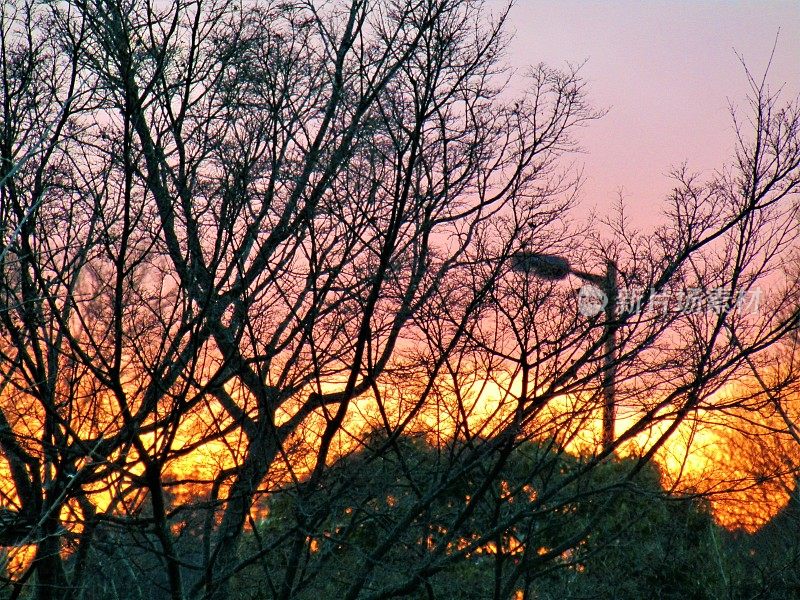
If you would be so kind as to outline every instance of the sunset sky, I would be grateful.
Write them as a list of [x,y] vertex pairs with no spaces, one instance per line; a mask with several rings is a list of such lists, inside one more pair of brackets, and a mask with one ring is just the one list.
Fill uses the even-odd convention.
[[[586,153],[576,159],[586,176],[581,196],[584,215],[594,208],[602,218],[621,192],[627,206],[627,213],[637,227],[646,231],[659,221],[657,211],[672,186],[668,171],[685,162],[691,170],[708,176],[732,157],[735,141],[730,106],[738,106],[745,116],[749,84],[741,60],[745,61],[753,76],[760,80],[775,50],[766,80],[772,90],[782,87],[785,101],[800,94],[800,2],[650,1],[567,1],[517,0],[508,22],[514,35],[507,58],[516,69],[543,62],[550,66],[585,63],[581,71],[588,84],[589,100],[595,108],[608,110],[606,116],[585,128],[578,137]],[[698,454],[697,445],[712,444],[713,435],[693,442],[693,458],[688,467],[700,474],[710,467],[704,461],[715,452],[713,444]],[[685,461],[685,442],[678,436],[667,451],[666,463]],[[716,505],[718,517],[728,525],[743,526],[737,515],[725,513],[724,505]],[[524,79],[515,76],[510,83],[521,92]],[[506,3],[501,0],[490,0],[496,11]]]
[[[298,600],[612,598],[800,598],[800,0],[300,0],[0,0],[0,599]],[[628,220],[614,210],[622,199]]]
[[[637,223],[645,226],[653,214],[653,208],[671,188],[667,173],[671,166],[686,162],[692,170],[712,171],[731,155],[734,139],[728,107],[729,100],[743,108],[749,84],[735,51],[741,55],[755,76],[762,76],[777,36],[777,45],[768,78],[773,88],[783,85],[786,98],[800,93],[800,2],[652,1],[601,2],[576,0],[560,1],[518,0],[509,20],[515,35],[508,58],[517,67],[544,62],[553,67],[586,62],[582,72],[589,84],[589,97],[595,107],[609,109],[608,115],[582,132],[582,142],[587,154],[581,158],[587,179],[582,198],[586,208],[596,207],[601,215],[621,190]],[[504,2],[491,0],[495,7]]]

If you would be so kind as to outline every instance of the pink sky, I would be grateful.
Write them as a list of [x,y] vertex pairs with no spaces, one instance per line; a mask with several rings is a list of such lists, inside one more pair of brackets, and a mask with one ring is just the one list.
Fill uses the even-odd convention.
[[[516,33],[507,58],[516,67],[544,62],[551,66],[588,61],[582,71],[589,84],[590,100],[596,108],[609,108],[609,114],[579,134],[587,154],[580,158],[585,168],[584,206],[597,208],[601,215],[621,188],[635,222],[644,225],[671,186],[666,174],[671,166],[686,161],[692,170],[709,171],[721,165],[731,155],[734,139],[728,108],[729,99],[742,108],[749,85],[734,49],[741,54],[754,74],[762,74],[780,28],[777,46],[768,80],[774,88],[783,84],[787,98],[800,93],[800,1],[775,2],[693,1],[593,1],[517,0],[509,24]],[[494,8],[501,0],[490,0]]]

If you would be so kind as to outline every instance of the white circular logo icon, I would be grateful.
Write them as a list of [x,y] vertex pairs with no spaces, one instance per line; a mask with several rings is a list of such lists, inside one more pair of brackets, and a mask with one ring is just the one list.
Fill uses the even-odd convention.
[[583,285],[578,292],[578,309],[581,314],[587,317],[595,316],[605,309],[608,303],[608,297],[601,289],[593,285]]

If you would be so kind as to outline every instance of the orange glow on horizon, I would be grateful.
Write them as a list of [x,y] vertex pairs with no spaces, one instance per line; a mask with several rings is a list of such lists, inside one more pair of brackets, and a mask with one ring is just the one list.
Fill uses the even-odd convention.
[[[786,486],[764,483],[732,486],[728,483],[746,481],[746,472],[737,470],[737,464],[724,454],[723,439],[713,427],[697,428],[696,423],[686,421],[666,442],[655,457],[662,470],[664,487],[681,491],[696,491],[710,494],[710,505],[717,523],[729,529],[743,529],[752,533],[772,518],[784,507],[789,497]],[[515,407],[520,388],[515,383],[475,380],[459,393],[463,412],[453,411],[452,391],[442,393],[408,423],[408,432],[426,432],[430,443],[437,444],[449,440],[466,426],[475,435],[487,435],[501,429]],[[165,488],[174,504],[181,505],[208,498],[212,483],[220,471],[235,467],[241,457],[246,440],[238,428],[223,437],[203,444],[168,463],[164,473]],[[569,452],[576,454],[596,451],[600,437],[601,421],[599,411],[580,398],[563,397],[550,402],[538,416],[534,438],[557,434]],[[263,491],[306,477],[313,467],[324,417],[313,413],[290,442],[295,450],[275,461]],[[381,425],[381,416],[374,396],[355,400],[328,462],[357,450],[367,431]],[[98,482],[88,488],[88,496],[98,511],[136,511],[145,499],[141,492],[120,504],[121,490],[132,482]],[[207,412],[199,411],[183,422],[173,443],[175,448],[187,447],[201,436],[208,420]],[[411,391],[386,390],[383,409],[394,427],[404,419],[408,400],[402,395]],[[618,455],[639,454],[657,439],[669,422],[662,421],[618,450]],[[77,503],[70,502],[62,511],[64,525],[75,534],[81,530],[81,511]],[[33,555],[23,547],[8,554],[10,572],[24,568]],[[8,465],[3,459],[0,463],[3,493],[7,499],[14,499],[13,484],[9,477]],[[504,543],[503,552],[513,554],[520,551],[518,540],[511,539]],[[257,520],[267,515],[262,501],[252,507],[252,516]],[[617,420],[617,434],[632,424],[634,417],[628,416]],[[142,474],[142,466],[133,453],[130,474]],[[497,550],[491,542],[475,552],[491,554]],[[219,500],[226,499],[229,481],[220,485]],[[385,501],[390,508],[398,501],[389,495]],[[156,436],[145,436],[148,444],[157,444]],[[293,412],[286,412],[279,417],[284,421],[292,417]],[[175,523],[173,533],[180,533],[182,523]],[[309,540],[313,551],[320,546],[318,541]],[[524,490],[534,499],[536,490]]]

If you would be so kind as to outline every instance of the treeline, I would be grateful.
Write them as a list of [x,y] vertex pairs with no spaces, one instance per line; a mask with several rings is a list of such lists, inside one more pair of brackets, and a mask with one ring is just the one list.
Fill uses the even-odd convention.
[[[227,549],[243,561],[233,580],[231,599],[281,598],[280,584],[288,570],[296,570],[293,597],[305,599],[344,598],[357,579],[364,578],[363,594],[390,589],[398,596],[425,599],[695,598],[700,599],[790,598],[800,596],[800,505],[796,493],[782,512],[756,534],[729,531],[714,523],[707,500],[664,491],[657,466],[631,458],[607,460],[582,476],[593,457],[578,457],[564,452],[553,442],[524,442],[508,454],[493,479],[486,475],[498,466],[493,456],[476,457],[459,443],[435,448],[420,437],[373,435],[361,449],[336,462],[313,492],[289,485],[267,497],[238,546]],[[70,556],[71,567],[86,570],[81,599],[98,600],[169,597],[156,536],[108,522],[97,529],[96,542],[86,555]],[[195,507],[176,520],[177,545],[186,562],[202,564],[202,530],[208,513]],[[472,503],[471,493],[479,481],[492,482],[479,501]],[[409,586],[407,564],[424,564],[413,588]],[[203,573],[196,569],[186,580],[188,585],[201,585]],[[304,549],[299,555],[291,545],[299,531]],[[411,520],[408,516],[421,501],[428,507]]]

